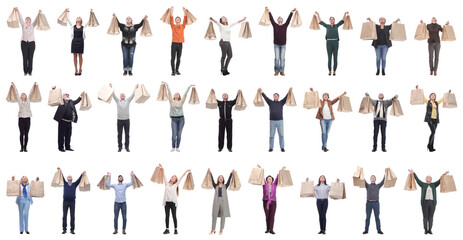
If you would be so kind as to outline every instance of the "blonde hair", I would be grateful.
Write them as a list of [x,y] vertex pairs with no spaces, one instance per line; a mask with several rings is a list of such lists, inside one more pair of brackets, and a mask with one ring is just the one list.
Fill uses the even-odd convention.
[[29,178],[28,180],[27,176],[22,176],[21,179],[20,183],[22,184],[22,179],[25,178],[26,178],[26,185],[29,185]]

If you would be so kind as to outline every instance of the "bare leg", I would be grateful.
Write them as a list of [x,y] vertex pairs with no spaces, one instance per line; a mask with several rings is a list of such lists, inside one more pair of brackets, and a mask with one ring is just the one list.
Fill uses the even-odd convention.
[[83,72],[82,71],[83,58],[82,54],[78,54],[79,56],[79,64],[80,70],[79,68],[79,73]]
[[79,73],[77,71],[77,55],[79,54],[75,53],[72,55],[74,55],[74,59],[75,73],[75,74]]

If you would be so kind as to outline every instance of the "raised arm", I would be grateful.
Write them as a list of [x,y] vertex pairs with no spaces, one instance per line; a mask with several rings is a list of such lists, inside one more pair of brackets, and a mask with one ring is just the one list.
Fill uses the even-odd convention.
[[384,176],[381,182],[378,184],[380,188],[384,185],[385,177],[386,176]]
[[287,26],[290,24],[293,14],[296,10],[296,8],[294,8],[290,13],[284,25]]
[[113,17],[116,17],[116,18],[118,25],[119,29],[122,31],[125,25],[119,22],[119,21],[115,14],[116,13],[113,13]]
[[127,99],[128,102],[130,103],[132,101],[134,97],[135,91],[138,87],[138,84],[135,89]]
[[173,100],[172,97],[171,91],[168,84],[165,82],[161,82],[164,84],[165,84],[168,94],[169,103],[170,102]]
[[213,176],[211,172],[210,171],[211,181],[214,189],[215,189],[217,184],[216,184]]
[[[269,18],[272,25],[272,26],[276,26],[276,22],[274,20],[273,16],[269,10]],[[266,9],[268,9],[267,7]]]
[[75,184],[78,185],[80,184],[81,180],[83,174],[81,174],[79,178],[75,181]]
[[131,172],[131,182],[127,184],[126,185],[125,187],[127,188],[133,185],[133,172]]
[[183,96],[181,100],[182,104],[183,103],[186,101],[187,95],[191,87],[194,87],[194,85],[190,85],[190,87],[189,85]]
[[33,28],[35,28],[37,26],[39,15],[42,11],[40,9],[39,12],[35,19],[32,23]]
[[114,188],[114,184],[110,184],[110,179],[111,175],[112,174],[108,173],[106,181],[106,187],[110,188]]
[[411,169],[409,169],[409,173],[410,171],[411,175],[412,173],[417,183],[421,188],[423,184],[423,183],[418,177],[416,173]]
[[232,179],[234,170],[230,173],[230,174],[226,184],[225,185],[225,186],[227,190],[230,184],[231,180]]
[[134,25],[134,27],[136,31],[143,26],[144,22],[144,20],[148,18],[146,15],[141,21],[139,24]]
[[76,104],[77,106],[78,102],[79,104],[82,98],[85,93],[86,92],[82,92],[80,96],[75,100],[72,101],[75,106]]
[[18,18],[20,23],[23,28],[24,26],[24,20],[18,8],[17,7],[13,8],[18,12]]

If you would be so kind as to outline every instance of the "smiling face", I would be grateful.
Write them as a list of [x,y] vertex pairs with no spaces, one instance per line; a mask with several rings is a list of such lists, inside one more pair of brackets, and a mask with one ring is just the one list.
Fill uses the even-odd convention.
[[435,93],[431,93],[429,97],[431,101],[432,100],[435,101],[436,99],[436,94]]
[[22,101],[26,101],[27,99],[27,95],[24,93],[22,93],[20,97]]
[[126,95],[123,93],[120,94],[120,99],[123,100],[125,100]]
[[437,23],[437,21],[436,17],[433,17],[431,21],[433,23]]
[[129,26],[133,24],[133,21],[131,17],[127,17],[126,20],[126,25],[130,25]]
[[384,97],[383,93],[380,93],[378,96],[379,99],[382,100],[384,99]]
[[228,97],[229,97],[227,93],[225,93],[222,95],[223,101],[228,101]]
[[329,20],[331,25],[334,25],[335,21],[335,18],[334,17],[330,17]]
[[179,93],[175,93],[173,99],[179,101],[181,100],[180,94]]
[[376,181],[376,178],[373,174],[370,178],[370,182],[373,183],[377,182]]
[[323,100],[326,101],[329,99],[329,94],[328,93],[324,93],[323,96]]
[[266,178],[268,184],[272,184],[274,180],[273,179],[271,176],[268,176],[267,179]]
[[426,183],[431,183],[432,179],[432,177],[428,175],[426,178]]
[[220,19],[220,23],[222,23],[224,25],[228,25],[228,21],[226,17],[221,17]]
[[273,97],[274,101],[278,101],[279,99],[279,94],[278,93],[274,93]]
[[77,17],[76,21],[76,25],[82,25],[82,21],[83,22],[81,17]]
[[123,182],[123,178],[120,174],[120,176],[118,176],[118,182],[121,183]]
[[175,20],[175,22],[178,26],[181,22],[181,18],[180,17],[176,17]]
[[386,19],[383,17],[382,16],[379,20],[380,24],[384,25],[386,23]]
[[68,183],[72,183],[73,178],[71,177],[73,176],[68,176],[67,179]]
[[217,180],[217,181],[220,185],[221,182],[223,185],[224,181],[224,177],[221,175],[220,175]]
[[64,93],[63,96],[64,99],[69,99],[69,94],[68,93]]
[[29,25],[27,26],[31,25],[31,18],[30,17],[26,17],[25,21],[26,25]]
[[21,183],[25,185],[29,184],[28,183],[28,178],[25,176],[24,175],[21,179]]
[[278,17],[277,21],[279,25],[282,25],[283,23],[283,18],[282,17]]
[[177,176],[175,175],[173,175],[170,180],[171,183],[174,184],[178,181]]

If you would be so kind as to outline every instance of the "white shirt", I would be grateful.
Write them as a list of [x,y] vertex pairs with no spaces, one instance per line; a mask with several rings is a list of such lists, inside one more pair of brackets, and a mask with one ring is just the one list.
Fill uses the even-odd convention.
[[177,189],[183,177],[179,178],[177,182],[171,186],[170,185],[165,175],[164,176],[165,191],[164,195],[163,204],[165,207],[167,201],[168,202],[174,202],[176,207],[178,205],[177,194]]
[[323,118],[329,120],[327,119],[332,119],[330,110],[328,104],[328,102],[326,101],[324,101],[324,106],[322,110],[323,116]]
[[383,117],[383,104],[384,104],[382,100],[378,101],[377,105],[376,116]]
[[426,191],[425,200],[433,200],[433,198],[432,189],[429,185]]
[[219,26],[221,35],[221,39],[224,41],[228,41],[228,43],[231,39],[231,27],[232,27],[239,23],[238,22],[234,22],[234,23],[228,25],[224,25],[219,22],[215,23]]
[[30,105],[30,98],[32,94],[32,90],[31,88],[31,92],[27,98],[26,102],[22,100],[16,88],[15,89],[16,98],[18,99],[18,104],[19,108],[18,117],[21,118],[28,118],[32,117],[32,115]]

